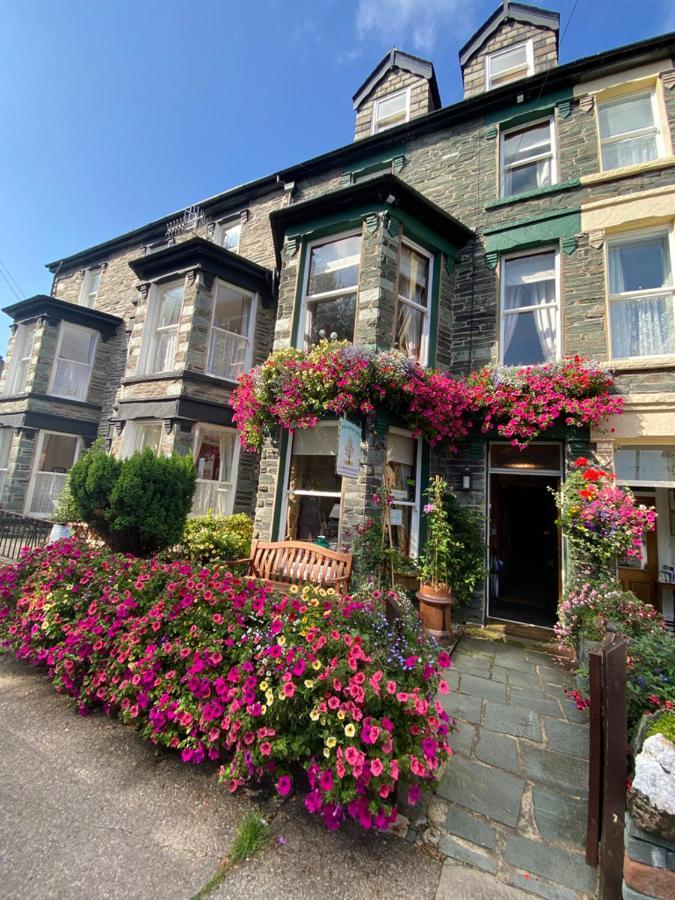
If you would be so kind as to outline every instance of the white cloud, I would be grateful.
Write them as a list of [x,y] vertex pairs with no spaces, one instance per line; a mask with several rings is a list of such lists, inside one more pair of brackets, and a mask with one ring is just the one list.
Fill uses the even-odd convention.
[[446,31],[451,30],[464,32],[471,14],[471,4],[465,0],[359,0],[356,21],[356,30],[359,40],[364,40],[374,34],[384,40],[402,45],[406,45],[412,42],[412,48],[418,51],[429,53],[433,50],[436,39],[440,30]]

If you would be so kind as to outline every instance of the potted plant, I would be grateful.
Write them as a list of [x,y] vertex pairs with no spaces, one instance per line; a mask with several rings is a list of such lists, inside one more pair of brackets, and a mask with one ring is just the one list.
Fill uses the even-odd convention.
[[423,507],[427,518],[427,540],[425,549],[419,561],[420,588],[416,595],[419,601],[422,623],[431,635],[442,641],[448,641],[451,637],[451,611],[453,600],[450,584],[450,568],[453,553],[457,552],[459,546],[454,539],[452,527],[449,522],[444,500],[448,485],[440,476],[434,476],[426,493],[429,502]]

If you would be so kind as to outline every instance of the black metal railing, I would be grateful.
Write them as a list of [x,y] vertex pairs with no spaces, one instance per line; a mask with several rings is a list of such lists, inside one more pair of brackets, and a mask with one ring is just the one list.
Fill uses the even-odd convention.
[[15,560],[19,558],[22,548],[26,547],[35,548],[45,544],[52,528],[52,522],[46,520],[34,518],[5,510],[0,510],[0,559],[9,560]]

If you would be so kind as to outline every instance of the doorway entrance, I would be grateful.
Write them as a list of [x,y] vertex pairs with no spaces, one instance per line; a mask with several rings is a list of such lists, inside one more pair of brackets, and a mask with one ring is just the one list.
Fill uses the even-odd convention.
[[533,445],[523,451],[502,445],[492,445],[490,455],[490,524],[488,617],[531,625],[551,627],[555,624],[561,577],[561,549],[559,532],[555,523],[557,512],[553,492],[560,488],[561,447],[557,444]]

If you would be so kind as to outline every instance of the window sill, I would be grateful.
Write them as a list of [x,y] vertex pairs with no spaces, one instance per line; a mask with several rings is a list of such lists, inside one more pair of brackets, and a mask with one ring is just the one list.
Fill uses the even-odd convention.
[[638,371],[668,369],[675,369],[675,353],[674,355],[624,359],[614,360],[610,360],[609,365],[616,373]]
[[665,157],[647,162],[634,165],[617,168],[588,175],[582,176],[580,180],[582,186],[604,183],[650,172],[668,168],[675,166],[675,156],[671,156]]
[[556,193],[567,191],[581,186],[582,181],[577,179],[550,185],[530,191],[489,201],[485,205],[486,210],[503,207]]

